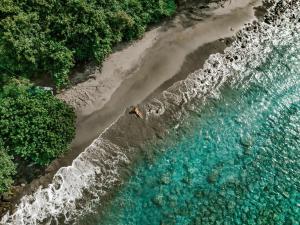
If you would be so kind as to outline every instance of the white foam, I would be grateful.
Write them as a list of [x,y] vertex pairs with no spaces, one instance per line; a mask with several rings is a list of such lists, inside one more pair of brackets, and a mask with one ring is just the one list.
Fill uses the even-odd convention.
[[[112,143],[101,135],[86,150],[75,159],[71,166],[60,169],[54,177],[53,182],[46,188],[37,190],[33,195],[24,196],[12,215],[7,214],[2,219],[0,223],[7,225],[34,225],[42,223],[50,224],[58,223],[58,218],[64,218],[64,223],[71,223],[83,214],[90,210],[89,203],[95,201],[101,204],[102,199],[110,189],[120,181],[120,171],[121,165],[130,163],[126,155],[119,146]],[[167,90],[163,92],[160,99],[155,99],[146,105],[151,109],[147,114],[147,118],[152,117],[158,117],[163,115],[170,106],[182,106],[182,112],[177,112],[174,118],[179,122],[186,109],[193,110],[193,106],[189,103],[195,99],[204,99],[208,96],[218,97],[218,89],[226,82],[232,85],[238,84],[247,77],[252,70],[262,64],[275,46],[282,45],[293,41],[294,33],[300,32],[299,20],[300,10],[300,6],[299,2],[294,1],[295,6],[285,12],[270,25],[266,23],[262,23],[255,25],[249,25],[250,31],[245,28],[241,33],[237,35],[240,39],[233,42],[232,46],[226,49],[224,54],[216,54],[211,56],[205,64],[203,69],[199,70],[188,76],[186,80],[177,83]],[[288,0],[284,1],[275,0],[284,4],[292,2]],[[275,12],[274,7],[271,12]]]
[[[204,65],[203,69],[194,72],[185,80],[180,82],[180,85],[175,85],[175,88],[171,88],[163,93],[163,101],[164,105],[161,105],[161,108],[166,108],[172,103],[176,102],[176,105],[188,103],[193,99],[202,99],[208,96],[218,97],[218,93],[219,89],[225,82],[229,82],[233,85],[238,84],[243,84],[242,80],[246,79],[254,69],[263,64],[268,56],[276,46],[292,43],[295,36],[294,33],[299,33],[299,2],[294,1],[295,6],[289,10],[286,10],[283,15],[282,15],[274,20],[271,25],[263,22],[255,25],[247,25],[251,28],[248,32],[246,28],[237,35],[240,39],[233,42],[232,46],[227,48],[224,54],[217,54],[211,55]],[[283,5],[288,2],[293,2],[291,1],[282,1],[278,0],[277,2],[283,2]],[[272,8],[270,13],[274,13],[274,9]],[[179,88],[179,95],[177,89],[177,88]]]
[[100,137],[98,139],[73,161],[72,166],[61,168],[55,176],[52,183],[45,189],[40,188],[32,195],[24,196],[17,208],[16,212],[12,215],[7,215],[3,217],[1,223],[5,224],[28,225],[35,225],[45,221],[52,222],[63,215],[65,218],[65,222],[71,221],[75,217],[84,212],[77,210],[81,203],[83,208],[87,202],[78,203],[78,200],[82,199],[83,195],[89,194],[96,198],[100,198],[101,196],[105,195],[107,190],[118,181],[118,165],[124,163],[130,163],[126,156],[119,147]]

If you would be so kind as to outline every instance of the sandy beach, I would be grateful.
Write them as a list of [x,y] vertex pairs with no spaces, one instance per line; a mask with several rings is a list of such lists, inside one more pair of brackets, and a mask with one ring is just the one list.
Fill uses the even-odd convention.
[[[72,150],[62,159],[59,165],[66,166],[96,138],[106,128],[122,114],[129,107],[152,97],[171,86],[176,81],[185,79],[192,72],[201,67],[210,54],[222,52],[230,41],[224,39],[229,38],[245,24],[255,20],[255,7],[261,4],[260,0],[235,1],[228,2],[222,7],[211,6],[212,9],[191,12],[184,10],[176,15],[174,19],[146,33],[144,37],[125,48],[110,55],[104,63],[102,69],[90,75],[90,79],[71,88],[58,95],[62,99],[75,108],[77,116],[77,133],[72,145]],[[55,171],[54,165],[50,170]]]
[[[74,159],[90,145],[96,138],[125,112],[131,106],[146,102],[171,86],[177,81],[185,79],[189,74],[202,67],[209,55],[223,51],[231,42],[231,37],[246,24],[255,20],[255,8],[261,4],[261,0],[250,0],[244,1],[234,0],[226,2],[223,8],[213,4],[210,9],[189,8],[185,10],[180,10],[173,18],[161,25],[146,32],[143,38],[117,50],[107,58],[102,67],[90,74],[88,80],[60,93],[58,97],[74,107],[77,115],[76,136],[72,143],[71,150],[58,159],[53,161],[45,170],[45,174],[19,190],[15,202],[23,195],[34,191],[40,186],[47,186],[57,171],[62,167],[71,165]],[[117,131],[123,133],[126,131]]]
[[[282,215],[281,220],[294,222],[297,195],[297,176],[292,173],[277,173],[277,171],[295,171],[299,168],[294,162],[298,149],[293,146],[297,137],[294,121],[298,94],[297,77],[297,67],[287,67],[292,59],[291,65],[296,66],[299,49],[298,23],[299,5],[296,0],[282,5],[280,1],[263,3],[259,0],[240,1],[228,0],[222,5],[211,4],[209,10],[198,2],[178,11],[174,17],[149,30],[142,39],[117,46],[101,68],[80,68],[72,77],[72,82],[81,82],[56,96],[74,107],[77,115],[77,132],[70,151],[49,165],[40,177],[23,186],[5,209],[11,211],[0,220],[0,224],[34,224],[38,223],[77,224],[162,224],[179,223],[212,224],[216,221],[232,223],[243,223],[257,221],[262,224],[279,220],[272,215]],[[273,206],[265,211],[265,205]]]

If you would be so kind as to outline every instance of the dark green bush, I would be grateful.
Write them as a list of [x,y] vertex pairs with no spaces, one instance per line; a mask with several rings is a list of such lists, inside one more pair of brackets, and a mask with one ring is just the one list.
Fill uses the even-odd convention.
[[10,156],[14,156],[15,161],[24,160],[29,163],[33,162],[39,165],[45,165],[67,150],[75,134],[75,115],[72,109],[64,103],[42,89],[32,86],[26,79],[18,80],[14,78],[24,77],[30,79],[46,76],[50,76],[58,89],[66,86],[69,82],[68,76],[71,69],[76,63],[90,61],[101,63],[112,50],[113,46],[122,41],[126,41],[141,37],[146,29],[147,25],[158,21],[163,17],[170,16],[174,13],[176,6],[174,0],[25,0],[20,1],[12,0],[1,0],[0,7],[0,194],[7,191],[12,182],[12,177],[15,173],[15,167]]
[[27,81],[23,81],[13,80],[3,87],[0,96],[0,137],[9,154],[26,160],[29,162],[33,162],[39,165],[45,165],[68,149],[69,145],[75,134],[75,114],[71,107],[67,105],[53,96],[48,92],[30,85]]
[[174,0],[63,0],[24,0],[20,1],[10,0],[2,0],[0,6],[0,73],[9,77],[13,76],[13,74],[22,75],[28,78],[36,77],[44,75],[52,77],[58,88],[65,86],[68,82],[68,74],[74,63],[82,61],[96,61],[101,63],[104,59],[111,51],[113,45],[123,40],[130,40],[142,36],[148,24],[159,21],[163,17],[170,16],[175,10],[176,6]]
[[8,191],[10,187],[13,182],[12,176],[15,174],[15,166],[11,159],[11,158],[6,152],[3,146],[0,141],[0,195],[5,192]]

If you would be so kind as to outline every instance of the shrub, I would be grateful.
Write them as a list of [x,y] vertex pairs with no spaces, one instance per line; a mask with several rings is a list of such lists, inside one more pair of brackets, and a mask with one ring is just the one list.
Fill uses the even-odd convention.
[[68,149],[69,145],[75,134],[75,114],[72,108],[42,89],[30,85],[28,81],[23,81],[13,80],[3,87],[0,96],[0,136],[9,154],[40,165],[45,165]]
[[68,84],[68,74],[74,63],[82,61],[96,61],[101,63],[112,50],[113,45],[123,40],[130,40],[142,36],[148,24],[156,22],[163,17],[172,15],[176,9],[175,0],[92,0],[86,1],[70,0],[66,1],[26,0],[21,1],[9,0],[2,0],[0,7],[0,74],[11,77],[15,74],[21,74],[26,77],[30,78],[44,75],[51,76],[59,89]]
[[0,141],[0,144],[0,185],[0,195],[5,192],[9,190],[10,187],[13,182],[12,176],[15,174],[15,166],[11,159],[11,158],[5,151],[3,146]]

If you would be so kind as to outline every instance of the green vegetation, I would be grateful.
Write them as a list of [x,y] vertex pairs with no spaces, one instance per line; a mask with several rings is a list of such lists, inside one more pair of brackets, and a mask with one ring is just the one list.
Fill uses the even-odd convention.
[[175,11],[176,5],[174,0],[24,0],[20,1],[12,0],[2,0],[0,6],[0,156],[0,195],[7,190],[12,183],[18,162],[43,166],[49,163],[68,149],[69,145],[75,134],[75,114],[71,108],[50,93],[41,88],[33,86],[30,81],[40,78],[50,77],[58,90],[65,87],[69,84],[69,72],[77,63],[86,62],[93,62],[102,63],[105,58],[112,50],[113,46],[122,41],[129,41],[141,37],[149,24],[158,22],[161,18],[171,16]]
[[75,134],[75,114],[72,108],[53,96],[51,93],[42,89],[35,87],[25,80],[18,80],[14,79],[2,87],[0,94],[0,141],[1,145],[0,154],[0,194],[7,189],[12,182],[11,176],[14,175],[14,165],[11,161],[11,156],[18,160],[14,160],[17,164],[19,160],[41,166],[46,165],[68,149],[69,145]]
[[45,165],[62,153],[68,148],[68,144],[74,136],[75,132],[74,126],[75,116],[74,112],[70,107],[54,97],[48,92],[30,85],[26,82],[14,81],[3,87],[0,100],[0,137],[5,146],[10,154],[40,165]]
[[4,192],[8,191],[8,190],[10,186],[13,182],[12,176],[15,174],[15,166],[11,159],[11,158],[5,151],[3,145],[2,146],[0,141],[0,163],[1,167],[0,172],[0,194]]
[[104,59],[112,50],[112,46],[121,41],[126,40],[131,40],[142,36],[148,24],[156,22],[163,17],[172,15],[176,7],[174,0],[55,0],[25,0],[21,1],[9,0],[2,0],[0,7],[0,74],[3,74],[2,80],[15,74],[29,78],[44,76],[51,76],[57,87],[61,88],[68,84],[68,78],[69,72],[75,63],[86,61],[95,61],[101,63]]

